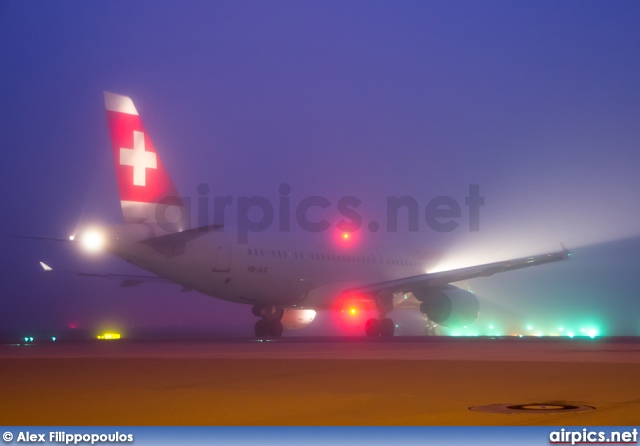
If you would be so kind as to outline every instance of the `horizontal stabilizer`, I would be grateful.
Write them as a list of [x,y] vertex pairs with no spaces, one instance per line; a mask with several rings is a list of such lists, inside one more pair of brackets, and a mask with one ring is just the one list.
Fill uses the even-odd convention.
[[40,266],[45,272],[49,272],[67,274],[71,274],[83,277],[89,277],[106,279],[117,280],[121,281],[121,287],[131,287],[145,282],[166,283],[173,283],[168,280],[158,276],[140,275],[118,274],[100,274],[81,272],[59,270],[55,270],[44,262],[39,262]]

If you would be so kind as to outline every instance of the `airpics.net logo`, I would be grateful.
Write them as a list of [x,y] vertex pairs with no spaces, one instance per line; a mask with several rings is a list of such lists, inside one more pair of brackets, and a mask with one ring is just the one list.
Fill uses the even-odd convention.
[[235,220],[234,228],[237,232],[238,243],[248,243],[250,234],[264,232],[276,225],[278,232],[290,232],[295,225],[307,233],[322,233],[336,227],[340,232],[349,233],[364,230],[374,234],[382,230],[391,233],[403,231],[414,232],[424,229],[442,233],[463,229],[473,232],[480,230],[480,210],[486,199],[480,195],[480,186],[476,184],[468,185],[468,195],[461,197],[441,195],[429,199],[421,208],[421,201],[411,196],[387,196],[384,205],[386,217],[382,223],[376,219],[365,221],[363,209],[364,201],[355,196],[344,196],[334,201],[319,195],[309,196],[294,200],[291,193],[293,188],[284,182],[278,188],[279,197],[275,200],[262,196],[210,196],[208,184],[199,184],[197,197],[180,197],[185,208],[180,208],[178,215],[168,212],[175,209],[175,197],[168,197],[158,203],[165,206],[156,206],[155,221],[160,227],[169,231],[178,226],[183,229],[206,228],[210,223],[225,228],[231,215]]
[[549,437],[549,444],[555,445],[602,444],[637,444],[638,440],[638,435],[637,428],[626,430],[607,431],[603,430],[597,430],[584,428],[580,430],[573,430],[563,428],[559,430],[550,432]]

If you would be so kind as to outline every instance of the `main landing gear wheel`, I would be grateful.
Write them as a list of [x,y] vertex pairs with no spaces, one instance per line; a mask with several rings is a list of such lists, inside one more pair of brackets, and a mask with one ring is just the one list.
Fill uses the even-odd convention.
[[271,306],[260,306],[256,305],[252,309],[253,314],[261,318],[256,322],[254,331],[256,338],[267,338],[265,337],[277,338],[281,337],[283,333],[283,326],[281,322],[281,319],[284,313],[284,308]]
[[365,331],[366,335],[371,337],[374,336],[378,336],[380,333],[380,321],[375,318],[371,318],[366,321],[365,326]]
[[379,331],[380,329],[380,335],[386,337],[390,337],[394,335],[395,327],[395,325],[393,321],[389,318],[385,318],[380,321]]
[[261,338],[270,337],[274,338],[278,338],[282,336],[283,332],[283,328],[282,323],[278,320],[267,320],[261,319],[256,322],[254,332],[256,337]]
[[283,332],[283,328],[282,323],[278,320],[273,320],[269,322],[269,330],[268,334],[270,337],[277,338],[281,337]]
[[365,324],[365,331],[366,335],[371,337],[376,336],[380,336],[389,337],[394,335],[395,325],[393,321],[389,318],[384,318],[381,320],[374,318],[372,318],[367,320]]
[[269,324],[267,320],[261,319],[256,322],[254,332],[255,332],[255,336],[259,338],[262,338],[267,336],[269,332]]

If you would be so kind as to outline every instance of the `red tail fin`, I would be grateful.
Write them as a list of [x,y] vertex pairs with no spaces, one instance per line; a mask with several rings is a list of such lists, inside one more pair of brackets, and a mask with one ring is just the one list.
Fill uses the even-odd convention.
[[104,92],[105,104],[113,151],[118,185],[124,219],[126,223],[143,222],[164,225],[169,232],[187,229],[184,223],[185,209],[173,183],[161,160],[151,139],[145,129],[132,100],[128,97],[106,92]]

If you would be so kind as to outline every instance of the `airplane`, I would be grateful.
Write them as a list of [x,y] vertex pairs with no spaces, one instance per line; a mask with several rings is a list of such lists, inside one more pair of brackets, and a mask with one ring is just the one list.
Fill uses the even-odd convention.
[[[395,324],[388,314],[398,302],[398,295],[409,296],[429,320],[446,328],[471,324],[479,316],[479,300],[472,292],[456,287],[451,283],[568,259],[570,254],[565,247],[560,251],[434,273],[427,273],[425,260],[409,256],[390,256],[388,252],[346,252],[312,241],[312,237],[252,232],[251,242],[239,243],[224,225],[205,225],[193,228],[183,216],[188,210],[179,195],[130,97],[104,91],[104,99],[116,170],[116,175],[124,223],[97,229],[89,228],[70,238],[82,243],[88,249],[108,251],[154,275],[80,274],[121,280],[123,286],[133,286],[145,282],[170,282],[213,297],[252,306],[252,313],[258,318],[254,331],[255,337],[281,337],[284,329],[299,328],[312,323],[317,310],[332,309],[355,302],[368,302],[379,316],[367,320],[363,329],[366,336],[394,336]],[[43,270],[52,271],[51,267],[41,262]]]

